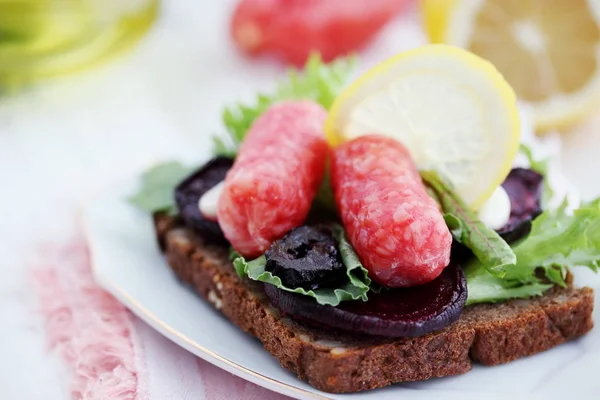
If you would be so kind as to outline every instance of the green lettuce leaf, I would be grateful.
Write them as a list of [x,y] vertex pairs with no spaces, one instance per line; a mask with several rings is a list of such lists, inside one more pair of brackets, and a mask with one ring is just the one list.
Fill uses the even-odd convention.
[[306,290],[302,288],[290,288],[283,285],[280,278],[265,270],[266,262],[266,258],[264,255],[254,260],[246,261],[243,256],[238,256],[232,261],[238,275],[242,278],[246,277],[252,280],[258,281],[273,285],[280,289],[290,292],[312,297],[321,305],[327,305],[336,306],[343,301],[358,300],[367,301],[367,297],[372,281],[368,276],[368,272],[361,264],[354,250],[348,241],[343,230],[340,225],[335,225],[333,229],[333,235],[338,243],[338,247],[345,267],[348,278],[348,282],[337,288],[323,288],[312,290]]
[[532,230],[527,239],[519,243],[514,249],[518,259],[515,267],[507,271],[506,279],[518,279],[522,281],[530,280],[535,267],[543,268],[547,279],[556,284],[565,286],[564,280],[567,266],[586,266],[597,272],[600,255],[600,198],[589,203],[585,203],[571,214],[567,212],[568,205],[566,199],[557,211],[544,213],[533,221]]
[[543,188],[542,197],[542,204],[545,209],[554,195],[554,191],[549,182],[548,178],[549,163],[549,159],[537,160],[534,158],[532,149],[528,146],[521,143],[520,147],[520,151],[527,159],[530,165],[530,169],[539,173],[544,176]]
[[259,94],[253,105],[246,105],[239,103],[224,110],[222,118],[228,134],[227,138],[213,137],[213,151],[218,155],[226,155],[232,157],[237,153],[237,149],[244,139],[246,133],[255,120],[271,105],[283,100],[306,99],[314,100],[327,109],[331,106],[336,96],[346,83],[355,65],[355,57],[340,58],[328,64],[323,63],[318,53],[314,53],[309,58],[303,71],[293,69],[288,71],[286,79],[280,81],[274,93],[269,95]]
[[515,298],[527,298],[533,296],[539,296],[552,287],[552,284],[547,284],[537,281],[527,284],[517,281],[499,278],[494,276],[487,271],[479,261],[473,260],[464,270],[467,283],[467,291],[468,295],[466,305],[481,303],[491,303],[504,301]]
[[531,234],[513,247],[517,259],[514,265],[507,267],[503,278],[493,277],[478,260],[474,260],[465,269],[468,286],[468,304],[501,301],[513,298],[523,298],[542,294],[554,285],[566,286],[565,280],[567,267],[584,266],[597,271],[600,260],[600,198],[583,205],[572,213],[568,213],[566,200],[556,211],[546,211],[533,221]]
[[174,198],[174,187],[193,171],[193,168],[187,167],[177,162],[172,161],[156,165],[145,172],[141,178],[141,187],[137,193],[126,199],[133,205],[144,211],[151,213],[162,212],[173,214],[177,211]]
[[444,218],[454,238],[470,249],[482,265],[494,276],[501,277],[505,274],[506,268],[516,262],[515,254],[509,245],[493,230],[484,225],[477,217],[450,188],[435,172],[423,171],[421,175],[425,183],[434,193],[434,197],[441,206],[444,213]]

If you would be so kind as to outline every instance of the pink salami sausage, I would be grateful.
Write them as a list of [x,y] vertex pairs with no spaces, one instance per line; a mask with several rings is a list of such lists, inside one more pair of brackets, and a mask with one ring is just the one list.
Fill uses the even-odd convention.
[[290,229],[302,225],[306,217],[323,178],[326,160],[330,151],[323,132],[323,127],[326,117],[326,111],[316,103],[304,101],[281,103],[270,108],[252,125],[240,149],[234,164],[226,177],[222,194],[219,199],[217,215],[219,225],[234,249],[246,257],[252,258],[261,255],[268,249],[272,242],[284,236]]
[[437,204],[427,193],[418,171],[407,149],[396,140],[376,135],[358,137],[336,148],[333,153],[331,169],[331,179],[337,206],[350,241],[362,262],[374,280],[388,287],[407,287],[426,283],[436,278],[449,263],[452,238]]

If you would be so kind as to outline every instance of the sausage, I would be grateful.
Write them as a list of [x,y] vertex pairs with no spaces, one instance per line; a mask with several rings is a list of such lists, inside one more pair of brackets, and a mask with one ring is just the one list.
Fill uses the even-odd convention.
[[452,238],[437,204],[428,194],[414,162],[406,148],[396,140],[377,135],[367,135],[347,142],[334,149],[331,166],[331,180],[337,206],[349,240],[372,278],[380,284],[390,287],[408,287],[426,283],[436,278],[449,263]]
[[323,132],[326,112],[324,108],[314,102],[302,101],[280,103],[269,108],[251,127],[240,149],[233,166],[226,176],[217,211],[218,222],[224,234],[235,250],[246,257],[253,258],[261,255],[268,249],[272,242],[282,237],[290,230],[303,224],[323,178],[326,163],[330,150]]

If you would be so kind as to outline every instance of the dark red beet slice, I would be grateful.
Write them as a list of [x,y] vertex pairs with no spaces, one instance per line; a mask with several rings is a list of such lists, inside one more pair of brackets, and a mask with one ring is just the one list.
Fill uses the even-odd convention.
[[198,170],[182,181],[175,189],[175,199],[181,217],[187,226],[191,228],[197,232],[206,240],[213,243],[227,243],[217,222],[211,221],[204,218],[200,212],[198,207],[198,203],[201,196],[218,183],[225,179],[226,174],[233,164],[233,159],[222,157],[216,157],[208,162]]
[[348,280],[346,272],[334,238],[329,227],[321,225],[319,226],[303,226],[293,229],[282,238],[274,242],[265,254],[267,261],[265,269],[280,278],[286,287],[295,288],[314,289],[328,287],[339,287],[343,282]]
[[343,302],[337,307],[319,305],[313,298],[283,291],[265,283],[265,292],[273,304],[283,312],[306,322],[356,333],[389,337],[410,337],[423,335],[429,332],[442,329],[458,319],[464,307],[467,296],[466,280],[462,270],[458,264],[452,262],[438,278],[424,285],[408,288],[383,290],[379,293],[370,293],[368,302],[356,301]]
[[516,168],[511,171],[502,185],[506,191],[510,199],[511,205],[511,211],[510,218],[507,224],[497,232],[509,243],[514,242],[528,235],[531,230],[531,222],[542,212],[541,205],[541,199],[544,177],[540,174],[530,169]]

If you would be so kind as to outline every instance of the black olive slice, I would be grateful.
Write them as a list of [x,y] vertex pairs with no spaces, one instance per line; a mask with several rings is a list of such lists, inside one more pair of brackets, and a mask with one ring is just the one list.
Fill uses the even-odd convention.
[[285,287],[294,288],[315,289],[329,287],[336,287],[348,279],[334,238],[329,227],[321,225],[319,226],[301,226],[290,231],[281,239],[274,242],[266,253],[267,262],[265,269],[281,279]]

